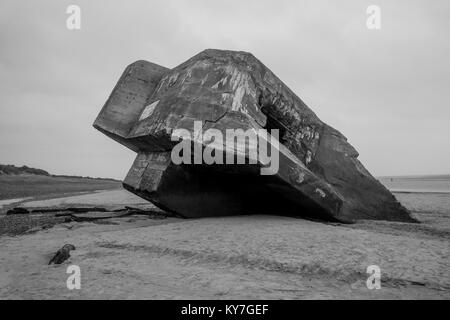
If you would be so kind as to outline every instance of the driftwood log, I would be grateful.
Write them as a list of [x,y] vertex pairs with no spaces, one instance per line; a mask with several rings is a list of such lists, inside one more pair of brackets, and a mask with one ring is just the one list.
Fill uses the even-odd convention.
[[70,258],[70,251],[76,249],[74,245],[70,244],[65,244],[62,248],[58,250],[48,264],[61,264],[65,261]]

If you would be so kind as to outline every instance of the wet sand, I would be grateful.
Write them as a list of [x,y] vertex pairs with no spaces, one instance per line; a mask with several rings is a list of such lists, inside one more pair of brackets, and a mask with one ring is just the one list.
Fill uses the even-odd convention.
[[[398,194],[398,199],[414,211],[415,216],[424,223],[414,224],[374,221],[362,221],[353,225],[330,224],[277,216],[248,216],[198,219],[190,220],[171,218],[157,220],[141,217],[114,219],[105,224],[71,222],[58,224],[53,227],[18,236],[0,236],[0,299],[271,299],[446,299],[450,299],[450,238],[449,217],[446,205],[429,210],[436,199],[431,199],[428,204],[423,195],[415,196]],[[43,207],[66,206],[75,204],[120,206],[125,204],[135,206],[150,206],[144,201],[122,190],[41,201],[23,202],[24,207]],[[47,266],[50,256],[65,243],[72,243],[77,247],[68,262],[57,266]],[[71,263],[81,267],[81,290],[68,290],[66,269]],[[378,265],[381,269],[382,289],[368,290],[366,268],[370,265]]]

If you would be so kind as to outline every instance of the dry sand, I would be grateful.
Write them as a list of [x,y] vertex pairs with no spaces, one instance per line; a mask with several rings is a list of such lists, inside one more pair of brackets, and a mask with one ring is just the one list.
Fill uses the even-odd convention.
[[[400,200],[419,211],[415,216],[425,222],[421,224],[363,221],[354,225],[329,224],[279,216],[246,216],[187,220],[171,218],[163,220],[143,218],[112,219],[109,224],[79,223],[65,223],[34,233],[14,237],[0,236],[0,299],[270,299],[377,299],[381,298],[404,299],[450,299],[450,279],[448,210],[444,205],[441,211],[425,212],[420,206],[426,206],[426,200],[399,194]],[[26,206],[61,206],[77,204],[149,205],[125,191],[110,191],[88,195],[23,204]],[[52,254],[65,243],[73,243],[77,248],[68,262],[57,266],[46,265]],[[366,286],[366,268],[370,265],[380,265],[382,276],[382,289],[370,291]],[[71,263],[81,267],[81,290],[68,290],[66,286],[66,269]]]

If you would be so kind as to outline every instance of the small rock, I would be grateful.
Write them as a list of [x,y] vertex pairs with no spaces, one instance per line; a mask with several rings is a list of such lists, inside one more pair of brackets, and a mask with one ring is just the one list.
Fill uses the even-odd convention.
[[62,248],[58,250],[53,258],[49,261],[49,265],[53,263],[56,264],[60,264],[67,260],[70,256],[70,251],[76,249],[74,245],[70,244],[65,244]]

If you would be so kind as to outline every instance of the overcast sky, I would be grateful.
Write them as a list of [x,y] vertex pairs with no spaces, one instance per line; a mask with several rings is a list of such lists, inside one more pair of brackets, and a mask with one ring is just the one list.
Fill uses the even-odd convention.
[[[34,166],[58,174],[71,174],[123,178],[134,160],[135,154],[92,128],[92,123],[126,66],[136,60],[143,59],[171,68],[206,48],[213,48],[248,51],[254,54],[294,91],[321,119],[342,132],[360,153],[360,160],[375,175],[437,174],[450,172],[450,0],[418,1],[381,0],[329,1],[243,1],[195,1],[97,1],[36,1],[0,0],[0,163]],[[366,26],[366,9],[371,3],[381,7],[381,30],[368,30]],[[66,9],[71,3],[81,7],[81,30],[66,29]]]

